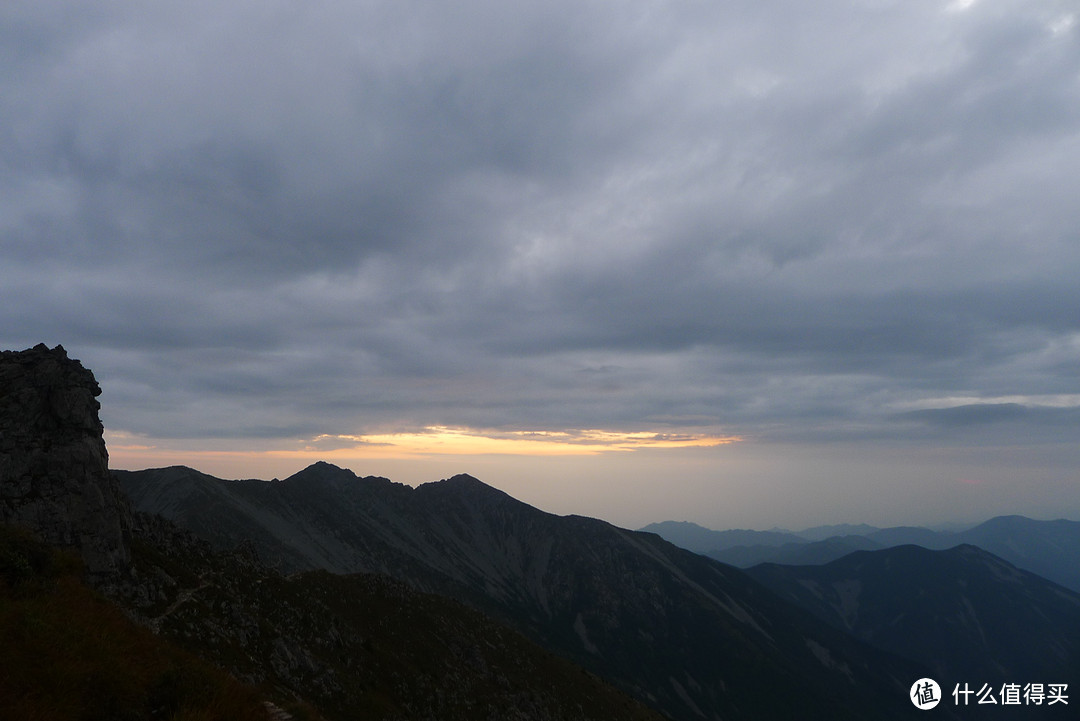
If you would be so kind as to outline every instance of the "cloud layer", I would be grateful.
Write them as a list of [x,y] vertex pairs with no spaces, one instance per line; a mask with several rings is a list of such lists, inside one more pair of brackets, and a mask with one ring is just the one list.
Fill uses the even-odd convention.
[[0,341],[8,348],[61,343],[95,370],[105,389],[104,417],[110,429],[155,439],[231,439],[235,444],[420,432],[433,427],[487,429],[487,433],[605,431],[736,436],[754,442],[1077,446],[1079,402],[1048,404],[1040,399],[1076,394],[1080,377],[1080,203],[1080,23],[1073,3],[1053,0],[664,3],[329,2],[117,2],[94,6],[57,0],[5,3],[0,24]]

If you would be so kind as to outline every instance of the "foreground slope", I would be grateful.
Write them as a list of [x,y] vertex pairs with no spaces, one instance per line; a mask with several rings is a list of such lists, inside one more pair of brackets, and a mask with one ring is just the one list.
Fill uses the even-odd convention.
[[177,468],[115,474],[140,509],[163,514],[222,548],[252,543],[261,557],[286,569],[322,568],[338,572],[377,572],[393,575],[419,588],[452,595],[500,616],[551,648],[593,670],[675,718],[897,718],[911,713],[906,690],[923,669],[877,652],[781,600],[741,572],[673,546],[657,536],[624,530],[594,519],[548,515],[466,475],[413,488],[377,478],[358,478],[348,471],[320,462],[281,482],[221,481],[189,469]]
[[138,625],[82,581],[85,569],[74,555],[52,549],[23,530],[0,523],[0,663],[0,717],[7,719],[48,719],[52,721],[82,721],[90,719],[151,719],[201,721],[271,721],[258,692]]

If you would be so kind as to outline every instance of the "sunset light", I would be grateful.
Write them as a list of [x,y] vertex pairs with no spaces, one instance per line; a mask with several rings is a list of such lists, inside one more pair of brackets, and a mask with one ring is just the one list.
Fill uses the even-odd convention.
[[[325,435],[316,438],[311,445],[300,451],[286,451],[282,455],[295,456],[321,455],[358,457],[413,457],[423,455],[482,455],[493,454],[561,456],[593,455],[611,452],[626,452],[648,448],[678,448],[719,446],[742,441],[738,436],[651,432],[623,432],[592,429],[559,431],[492,431],[434,426],[419,432],[342,436]],[[352,444],[330,451],[319,449],[328,442]]]

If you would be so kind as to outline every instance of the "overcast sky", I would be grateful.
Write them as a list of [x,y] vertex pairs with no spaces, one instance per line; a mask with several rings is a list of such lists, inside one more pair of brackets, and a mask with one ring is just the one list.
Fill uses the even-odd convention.
[[412,484],[467,472],[549,511],[595,515],[629,527],[674,517],[717,527],[803,526],[829,522],[912,523],[983,519],[1001,513],[1080,519],[1080,10],[1073,0],[792,0],[612,2],[186,0],[182,2],[6,0],[0,17],[0,347],[61,344],[97,374],[112,465],[133,468],[182,463],[225,477],[284,477],[319,459]]

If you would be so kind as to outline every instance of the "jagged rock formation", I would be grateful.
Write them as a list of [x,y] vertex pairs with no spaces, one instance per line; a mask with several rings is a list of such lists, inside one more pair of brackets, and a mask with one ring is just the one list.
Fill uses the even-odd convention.
[[70,359],[62,346],[51,349],[42,344],[25,351],[0,351],[0,522],[28,528],[49,544],[79,549],[89,578],[97,584],[107,584],[123,574],[129,563],[130,522],[119,488],[108,469],[108,457],[98,416],[100,388],[92,373],[77,360]]

